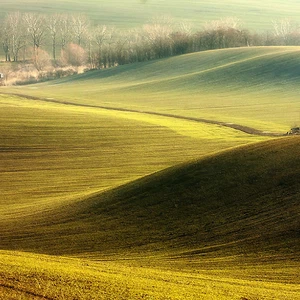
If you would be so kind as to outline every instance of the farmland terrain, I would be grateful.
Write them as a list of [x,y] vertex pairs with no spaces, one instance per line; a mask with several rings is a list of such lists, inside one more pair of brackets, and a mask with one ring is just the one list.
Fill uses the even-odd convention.
[[[12,218],[1,228],[1,247],[10,251],[1,251],[3,272],[1,285],[4,295],[7,290],[26,295],[42,295],[52,299],[59,294],[70,300],[76,297],[82,299],[114,297],[118,299],[139,299],[143,298],[170,299],[250,299],[298,299],[299,289],[298,268],[299,240],[299,183],[297,179],[299,172],[299,162],[291,157],[299,152],[299,139],[291,137],[257,144],[228,151],[158,173],[109,191],[56,207],[21,218]],[[35,253],[51,254],[53,256],[37,255],[15,252],[20,250]],[[65,256],[80,257],[69,260]]]
[[[19,87],[1,87],[0,94],[0,216],[0,298],[7,299],[275,299],[299,299],[299,206],[300,140],[298,136],[273,136],[250,134],[224,124],[246,126],[262,131],[283,134],[299,121],[299,47],[259,47],[210,51],[96,71],[44,83]],[[211,122],[201,122],[201,118]]]
[[221,1],[187,1],[178,0],[174,1],[150,0],[128,0],[122,1],[118,0],[104,1],[88,0],[83,2],[78,0],[54,0],[50,2],[46,0],[34,1],[28,1],[20,0],[10,1],[0,0],[2,17],[5,13],[18,10],[22,12],[57,13],[83,13],[93,20],[94,23],[112,25],[121,28],[128,28],[137,27],[148,22],[152,18],[163,15],[167,15],[173,17],[177,22],[186,21],[192,24],[195,28],[199,28],[205,24],[205,22],[217,19],[229,17],[238,17],[246,28],[262,31],[267,30],[271,31],[273,28],[272,21],[279,19],[289,19],[296,22],[298,19],[298,12],[300,8],[299,2],[295,0],[287,0],[289,1],[278,0],[274,1],[268,0],[262,3],[256,0],[246,1],[229,0]]
[[160,113],[166,113],[179,116],[200,118],[243,125],[266,131],[285,133],[292,126],[299,122],[300,114],[298,102],[300,71],[300,47],[249,47],[247,48],[227,49],[195,53],[159,60],[122,66],[105,70],[94,71],[60,80],[25,87],[7,88],[11,92],[33,96],[41,97],[45,99],[77,104],[126,109]]

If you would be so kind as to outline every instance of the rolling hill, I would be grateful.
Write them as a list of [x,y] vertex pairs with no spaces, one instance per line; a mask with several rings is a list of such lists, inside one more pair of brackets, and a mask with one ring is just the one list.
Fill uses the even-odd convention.
[[299,246],[297,242],[299,226],[299,162],[300,140],[292,137],[241,147],[204,158],[194,162],[171,168],[97,195],[84,198],[74,203],[70,203],[41,214],[37,213],[32,217],[12,220],[13,229],[9,229],[9,220],[0,232],[1,248],[65,255],[86,253],[90,256],[113,253],[122,256],[141,253],[162,253],[219,257],[234,255],[260,256],[283,259],[297,259],[299,252]]
[[95,108],[91,108],[49,103],[12,96],[0,95],[0,184],[1,194],[0,203],[1,223],[10,218],[18,218],[36,211],[45,210],[62,202],[69,202],[80,197],[111,188],[165,168],[213,152],[243,144],[264,140],[265,138],[248,135],[229,128],[158,116],[150,116],[142,114],[112,111]]
[[11,299],[237,299],[285,299],[292,300],[299,299],[299,206],[300,140],[298,136],[276,138],[251,134],[229,127],[239,125],[261,130],[283,133],[299,121],[299,72],[300,64],[298,47],[261,47],[210,51],[96,71],[44,83],[19,87],[1,87],[0,102],[0,298]]
[[[12,219],[0,228],[0,247],[10,251],[1,251],[3,273],[0,285],[0,293],[27,295],[28,299],[33,296],[50,298],[63,295],[67,299],[78,297],[82,299],[113,297],[119,299],[139,299],[143,298],[172,299],[299,299],[299,280],[297,273],[299,266],[299,171],[300,141],[298,137],[288,137],[229,150],[159,172],[108,191],[67,204],[62,204],[57,208],[20,219]],[[17,251],[49,254],[53,256],[21,253]],[[71,259],[65,256],[80,257]]]
[[161,15],[169,15],[175,18],[176,22],[183,21],[187,21],[193,24],[197,30],[207,21],[229,17],[237,17],[241,19],[244,27],[261,31],[264,30],[272,30],[272,20],[287,18],[297,22],[300,5],[298,1],[292,0],[285,1],[281,0],[272,1],[268,0],[262,3],[256,0],[246,1],[227,0],[225,1],[205,1],[201,0],[188,2],[179,0],[174,1],[150,0],[124,0],[126,1],[114,0],[109,1],[103,0],[99,1],[93,0],[88,0],[83,2],[78,0],[54,0],[50,2],[45,0],[35,1],[15,0],[14,2],[1,0],[1,15],[13,11],[51,13],[83,13],[87,15],[96,23],[111,25],[123,28],[137,27],[147,22],[152,18]]
[[124,108],[150,112],[169,113],[179,116],[202,118],[247,126],[266,131],[285,133],[294,125],[299,123],[298,89],[300,64],[299,47],[254,47],[208,51],[142,63],[128,65],[104,70],[94,71],[60,80],[24,87],[9,88],[10,92],[19,93],[71,103],[105,107]]

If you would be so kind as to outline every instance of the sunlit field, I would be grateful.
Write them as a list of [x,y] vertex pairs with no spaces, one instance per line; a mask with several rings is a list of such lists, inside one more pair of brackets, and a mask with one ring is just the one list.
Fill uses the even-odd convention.
[[41,205],[52,205],[113,187],[173,165],[230,147],[257,141],[264,138],[255,137],[226,128],[205,124],[156,116],[156,117],[139,114],[66,106],[35,101],[2,95],[0,100],[1,148],[1,206],[2,218],[15,216],[16,212],[29,207],[31,212],[41,209]]
[[[278,299],[299,300],[299,205],[300,137],[283,135],[293,126],[299,124],[299,47],[260,47],[209,51],[90,72],[62,79],[27,86],[1,87],[0,94],[0,299],[222,299],[239,300]],[[243,125],[258,131],[247,133],[242,131]],[[135,5],[152,5],[150,1]],[[81,7],[89,7],[89,0]]]
[[[24,215],[20,218],[11,218],[0,231],[2,248],[13,249],[20,251],[1,251],[1,275],[0,292],[3,297],[9,296],[13,299],[30,299],[37,297],[72,299],[234,299],[299,299],[299,295],[297,225],[299,212],[299,182],[295,178],[299,171],[298,159],[292,161],[290,156],[299,153],[299,138],[286,138],[270,142],[242,147],[173,168],[106,192],[97,194],[71,203],[64,203],[47,211],[36,212],[32,217]],[[53,256],[24,253],[19,250],[40,253],[49,253]]]
[[273,29],[272,21],[287,18],[297,22],[300,5],[298,1],[292,0],[285,1],[281,0],[260,2],[256,0],[246,1],[227,0],[225,1],[205,1],[201,0],[188,2],[180,0],[173,1],[151,0],[113,0],[109,1],[103,0],[87,0],[85,1],[73,0],[66,1],[54,0],[50,2],[46,0],[34,1],[26,1],[21,0],[7,1],[1,0],[1,14],[17,10],[24,12],[57,13],[55,12],[75,14],[76,13],[83,13],[92,19],[94,23],[110,25],[113,25],[119,28],[127,28],[138,27],[146,23],[151,19],[158,16],[165,15],[171,16],[178,22],[184,21],[192,24],[195,29],[199,29],[208,21],[229,17],[236,17],[241,20],[243,27],[260,31],[269,30]]
[[[149,265],[149,260],[111,261],[96,261],[74,259],[14,252],[1,252],[1,270],[6,274],[1,278],[0,291],[3,299],[47,299],[179,299],[287,299],[298,299],[299,285],[297,279],[297,268],[288,264],[283,267],[278,275],[274,264],[270,265],[262,265],[256,264],[250,267],[245,266],[241,267],[228,259],[226,264],[231,266],[225,270],[222,266],[212,270],[203,265],[197,270],[188,267],[188,261],[179,259],[179,264],[163,259],[154,259],[152,263],[155,266]],[[293,273],[294,279],[287,284],[285,277]]]
[[258,47],[252,48],[228,49],[202,52],[137,64],[133,64],[105,70],[93,71],[61,80],[31,86],[16,88],[8,88],[9,92],[33,95],[47,99],[55,99],[62,102],[66,101],[79,104],[132,109],[146,111],[168,113],[181,116],[202,118],[244,125],[267,131],[285,133],[293,126],[299,123],[298,86],[299,79],[300,47]]

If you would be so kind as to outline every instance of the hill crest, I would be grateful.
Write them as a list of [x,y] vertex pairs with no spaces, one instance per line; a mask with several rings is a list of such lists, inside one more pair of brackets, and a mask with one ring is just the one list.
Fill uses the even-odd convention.
[[296,137],[289,137],[252,145],[241,147],[183,165],[171,168],[112,190],[61,208],[30,220],[21,222],[19,227],[11,231],[1,229],[1,248],[67,255],[79,255],[83,253],[93,256],[110,255],[129,255],[143,253],[201,255],[217,257],[246,255],[250,257],[261,253],[273,259],[295,259],[300,250],[297,242],[299,226],[299,200],[300,186],[298,178],[300,171],[300,139]]

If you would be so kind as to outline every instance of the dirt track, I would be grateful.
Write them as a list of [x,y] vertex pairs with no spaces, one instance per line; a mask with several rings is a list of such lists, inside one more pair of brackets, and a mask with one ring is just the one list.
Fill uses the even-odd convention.
[[101,109],[118,111],[127,112],[140,113],[144,114],[160,116],[173,118],[186,120],[204,123],[217,125],[231,128],[248,134],[261,136],[265,136],[276,137],[283,136],[286,134],[280,133],[263,131],[253,128],[233,123],[224,122],[199,118],[183,116],[165,113],[154,112],[148,111],[138,110],[123,108],[110,107],[98,105],[82,104],[75,103],[66,101],[62,101],[50,98],[43,98],[32,96],[22,94],[12,93],[0,93],[3,94],[12,95],[22,97],[31,100],[37,100],[52,103],[82,107],[97,108]]

